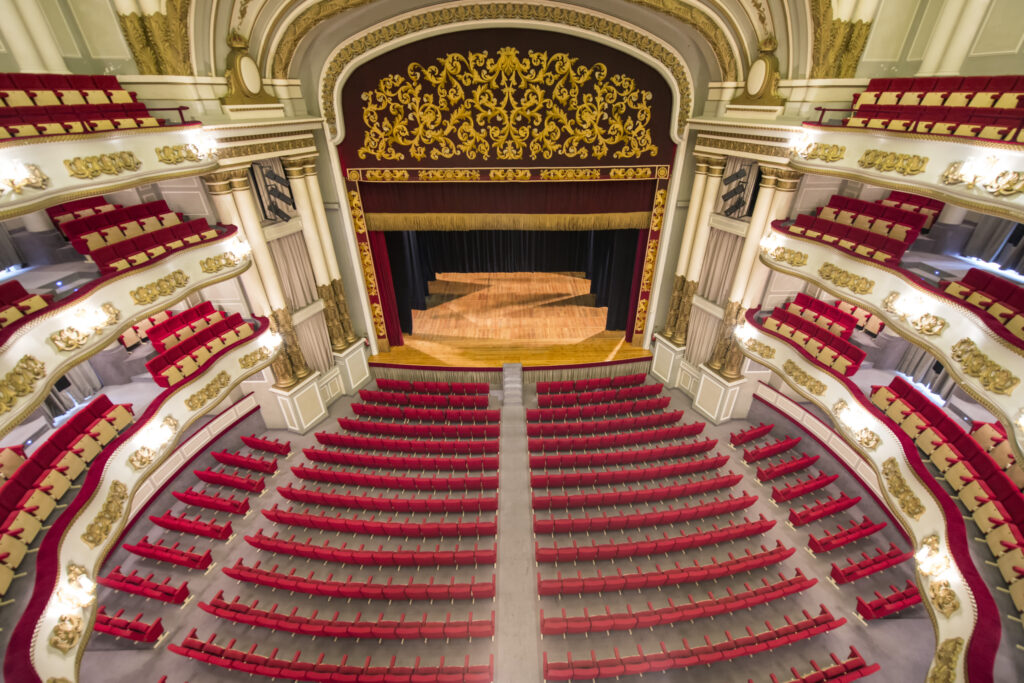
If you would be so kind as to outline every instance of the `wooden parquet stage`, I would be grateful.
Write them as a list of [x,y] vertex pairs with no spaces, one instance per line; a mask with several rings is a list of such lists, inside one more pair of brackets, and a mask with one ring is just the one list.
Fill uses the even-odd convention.
[[577,273],[443,273],[431,284],[427,311],[413,311],[413,334],[404,336],[405,345],[371,357],[371,362],[416,366],[459,367],[498,367],[507,362],[518,362],[526,366],[548,366],[606,362],[650,357],[650,353],[625,341],[623,332],[604,330],[607,308],[592,306],[593,298],[589,293],[589,281]]

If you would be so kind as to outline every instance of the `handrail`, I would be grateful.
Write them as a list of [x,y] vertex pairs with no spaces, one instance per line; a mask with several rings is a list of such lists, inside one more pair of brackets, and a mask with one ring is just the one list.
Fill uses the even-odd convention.
[[[817,121],[805,121],[804,125],[816,126],[832,128],[847,128],[855,130],[874,130],[889,133],[913,133],[919,135],[931,135],[938,139],[949,138],[960,140],[973,140],[1014,145],[1023,144],[1014,140],[1009,141],[1000,139],[975,136],[960,136],[915,130],[919,123],[942,123],[942,121],[935,121],[933,117],[921,116],[907,116],[910,106],[919,107],[921,105],[861,105],[865,107],[873,107],[886,113],[890,113],[912,123],[906,131],[890,130],[886,128],[874,128],[846,126],[842,119],[825,122],[824,117],[827,112],[833,112],[856,113],[858,108],[851,107],[814,107],[814,111],[819,112]],[[1024,115],[1016,115],[989,113],[982,108],[977,108],[977,114],[972,110],[971,117],[983,117],[994,121],[1003,120],[1013,120],[1019,127],[1024,124]]]

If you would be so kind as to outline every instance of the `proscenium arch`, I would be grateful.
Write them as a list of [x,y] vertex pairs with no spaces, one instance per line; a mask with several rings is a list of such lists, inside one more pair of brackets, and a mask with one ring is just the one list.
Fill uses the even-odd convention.
[[[320,74],[319,85],[320,112],[327,125],[331,142],[338,145],[345,135],[340,103],[341,91],[350,74],[358,67],[394,49],[429,37],[468,30],[495,28],[522,28],[566,34],[605,45],[637,59],[652,68],[667,81],[672,96],[670,137],[679,146],[685,141],[686,123],[692,114],[693,102],[690,71],[684,59],[674,48],[647,32],[606,15],[553,4],[503,4],[473,4],[494,14],[478,18],[449,10],[456,7],[468,8],[465,4],[453,4],[411,13],[377,24],[369,30],[338,45],[331,53]],[[530,18],[534,10],[537,18]]]

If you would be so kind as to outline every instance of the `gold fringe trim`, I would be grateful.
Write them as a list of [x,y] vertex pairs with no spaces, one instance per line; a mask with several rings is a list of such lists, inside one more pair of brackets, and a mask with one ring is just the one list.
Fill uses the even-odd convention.
[[418,230],[444,231],[497,230],[530,230],[565,231],[646,229],[650,221],[650,211],[585,214],[514,214],[470,213],[365,213],[367,228],[371,231],[395,231]]

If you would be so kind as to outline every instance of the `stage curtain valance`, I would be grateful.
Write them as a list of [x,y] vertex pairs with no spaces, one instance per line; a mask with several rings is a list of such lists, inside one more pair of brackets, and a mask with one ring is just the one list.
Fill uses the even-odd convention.
[[585,214],[487,213],[366,213],[368,230],[380,232],[418,230],[427,231],[462,231],[491,230],[514,231],[518,230],[539,231],[643,230],[650,223],[650,211]]

